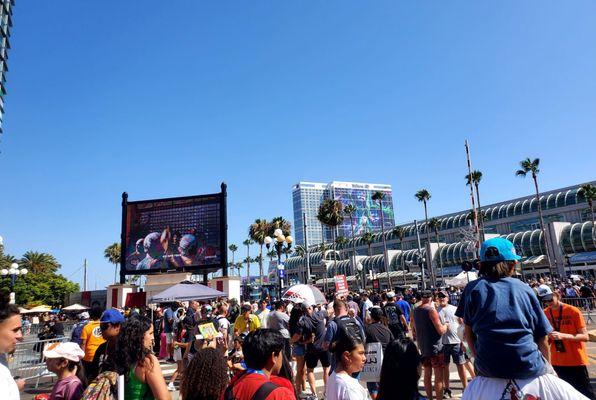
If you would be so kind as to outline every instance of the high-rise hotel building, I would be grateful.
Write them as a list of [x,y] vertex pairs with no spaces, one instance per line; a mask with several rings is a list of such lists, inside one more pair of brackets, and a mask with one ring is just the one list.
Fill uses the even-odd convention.
[[[345,182],[334,181],[330,183],[300,182],[292,187],[295,240],[297,245],[303,246],[307,241],[309,246],[323,242],[329,242],[333,239],[331,229],[322,225],[317,218],[318,208],[324,200],[332,198],[341,201],[344,207],[349,204],[354,206],[356,210],[352,216],[352,220],[346,216],[343,223],[337,227],[336,236],[351,237],[353,227],[355,235],[360,235],[366,232],[377,232],[381,230],[381,220],[387,230],[394,226],[394,216],[391,186],[384,184]],[[381,192],[385,195],[381,202],[383,213],[381,213],[378,202],[371,199],[375,192]]]
[[6,94],[6,74],[8,70],[7,64],[8,56],[8,51],[10,48],[9,39],[12,26],[12,10],[14,6],[14,0],[2,0],[0,4],[0,133],[2,133],[2,126],[4,110],[4,98]]

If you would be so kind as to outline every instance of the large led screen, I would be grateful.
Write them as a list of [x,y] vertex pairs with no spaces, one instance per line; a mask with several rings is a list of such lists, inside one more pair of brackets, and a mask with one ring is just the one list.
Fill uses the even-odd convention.
[[[352,216],[355,236],[361,235],[367,232],[377,232],[381,231],[381,214],[378,202],[372,199],[373,191],[364,189],[344,188],[334,188],[333,191],[334,198],[341,201],[344,207],[350,204],[356,207],[356,211]],[[394,212],[391,192],[384,192],[385,196],[382,202],[384,228],[387,230],[394,228]],[[342,224],[338,228],[338,236],[351,237],[352,228],[350,218],[346,216]]]
[[124,206],[124,249],[125,261],[123,265],[126,274],[142,274],[170,270],[182,270],[186,271],[199,270],[208,271],[220,268],[222,263],[222,254],[225,244],[221,229],[223,206],[221,194],[143,201],[127,202]]

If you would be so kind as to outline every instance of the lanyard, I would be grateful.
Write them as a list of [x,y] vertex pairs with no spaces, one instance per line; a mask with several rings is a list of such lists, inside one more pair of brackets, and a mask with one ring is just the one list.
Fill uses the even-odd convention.
[[246,375],[254,373],[259,374],[265,376],[266,376],[264,372],[262,370],[248,369],[246,371]]
[[560,332],[562,319],[563,310],[563,306],[559,306],[559,317],[557,322],[555,322],[555,319],[552,310],[552,308],[549,308],[549,310],[551,318],[551,322],[553,323],[555,331]]

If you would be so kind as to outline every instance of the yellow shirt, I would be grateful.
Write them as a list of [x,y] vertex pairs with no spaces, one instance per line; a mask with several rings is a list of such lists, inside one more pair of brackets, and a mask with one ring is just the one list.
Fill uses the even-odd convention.
[[85,355],[82,360],[90,362],[93,361],[94,355],[98,347],[105,342],[102,336],[100,325],[100,321],[90,321],[83,329],[81,335],[81,340],[85,342],[85,347],[84,349]]
[[246,320],[243,315],[239,315],[236,320],[234,324],[234,330],[240,334],[243,333],[247,333],[252,332],[260,328],[260,322],[258,317],[253,314],[249,314],[249,321]]

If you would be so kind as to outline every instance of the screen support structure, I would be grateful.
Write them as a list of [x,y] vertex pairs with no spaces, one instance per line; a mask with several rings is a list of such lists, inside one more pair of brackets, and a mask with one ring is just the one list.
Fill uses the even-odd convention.
[[[127,192],[122,192],[122,218],[121,239],[120,243],[125,243],[126,227],[126,213],[128,201],[128,196]],[[126,250],[125,246],[121,246],[120,263],[120,284],[125,284],[126,277],[125,270],[124,266],[126,258]]]

